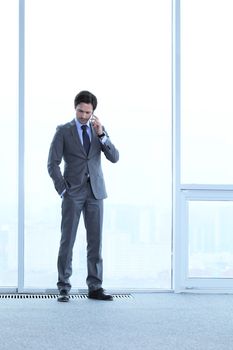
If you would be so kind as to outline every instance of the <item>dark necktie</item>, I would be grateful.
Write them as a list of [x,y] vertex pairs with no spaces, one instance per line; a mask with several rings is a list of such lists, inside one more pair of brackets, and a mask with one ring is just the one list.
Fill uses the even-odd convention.
[[81,127],[83,131],[82,133],[83,139],[83,145],[86,152],[86,154],[88,154],[90,147],[90,140],[89,136],[87,132],[87,125],[82,125]]

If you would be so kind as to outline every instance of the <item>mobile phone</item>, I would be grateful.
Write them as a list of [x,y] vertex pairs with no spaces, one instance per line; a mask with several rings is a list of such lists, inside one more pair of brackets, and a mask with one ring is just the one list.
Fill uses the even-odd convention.
[[91,123],[93,124],[95,121],[96,117],[93,113],[90,119]]

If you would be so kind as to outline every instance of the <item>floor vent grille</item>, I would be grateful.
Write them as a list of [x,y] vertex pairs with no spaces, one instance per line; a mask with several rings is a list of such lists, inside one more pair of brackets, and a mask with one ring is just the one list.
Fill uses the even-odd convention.
[[[57,299],[58,295],[56,294],[21,294],[15,293],[17,294],[0,294],[0,299]],[[128,299],[132,299],[133,298],[131,294],[113,294],[113,298],[116,300]],[[88,299],[87,294],[71,294],[70,297],[70,299]]]

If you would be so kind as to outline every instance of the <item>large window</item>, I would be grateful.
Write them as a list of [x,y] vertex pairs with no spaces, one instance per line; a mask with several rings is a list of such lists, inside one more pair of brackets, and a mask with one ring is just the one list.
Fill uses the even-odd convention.
[[[105,0],[84,2],[71,0],[65,1],[34,1],[26,1],[26,145],[25,161],[26,165],[25,260],[25,287],[55,288],[57,277],[56,262],[60,236],[60,200],[47,173],[46,165],[49,146],[57,125],[74,119],[73,99],[77,92],[83,89],[88,89],[97,95],[99,103],[96,113],[102,121],[120,152],[120,162],[114,165],[104,160],[103,164],[109,197],[105,202],[104,237],[103,245],[104,257],[104,287],[137,288],[171,288],[171,124],[171,0],[122,1],[109,2]],[[73,288],[85,288],[86,268],[86,254],[85,233],[82,224],[78,231],[73,260],[74,267],[72,280]]]
[[12,0],[7,2],[0,0],[0,40],[1,44],[0,85],[0,145],[1,171],[1,185],[0,208],[0,286],[9,287],[15,287],[17,284],[17,230],[18,226],[17,215],[17,161],[18,157],[17,153],[18,137],[18,122],[17,118],[18,112],[18,34],[18,2]]
[[189,233],[189,277],[226,278],[232,278],[233,276],[232,234],[233,226],[233,201],[218,201],[189,201],[189,225],[188,229]]
[[231,93],[232,89],[233,71],[232,65],[233,55],[232,37],[233,25],[231,16],[233,9],[233,4],[231,0],[187,0],[180,0],[180,39],[176,54],[180,59],[180,107],[181,130],[180,135],[181,153],[180,172],[181,176],[177,188],[177,196],[179,203],[177,220],[179,224],[176,237],[178,244],[176,272],[178,288],[182,290],[199,288],[233,288],[232,269],[233,256],[232,251],[232,232],[233,172],[232,154],[233,150],[232,125],[233,127],[232,116],[233,110]]
[[223,184],[232,183],[233,175],[233,165],[232,158],[233,144],[232,131],[233,121],[232,117],[233,113],[232,94],[233,68],[232,64],[233,56],[232,36],[233,26],[232,18],[233,4],[232,0],[188,0],[181,1],[181,119],[182,123],[181,136],[181,153],[182,157],[181,178],[181,183]]

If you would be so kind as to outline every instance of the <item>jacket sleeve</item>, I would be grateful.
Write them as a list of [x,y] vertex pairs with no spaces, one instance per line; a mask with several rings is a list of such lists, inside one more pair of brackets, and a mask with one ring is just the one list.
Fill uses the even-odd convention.
[[113,163],[116,163],[119,159],[119,152],[116,148],[112,143],[110,139],[108,134],[104,128],[104,131],[106,135],[106,139],[102,145],[102,150],[104,153],[106,158]]
[[50,147],[47,166],[48,170],[48,172],[54,183],[55,188],[59,194],[60,196],[62,193],[66,188],[66,184],[63,176],[61,172],[60,165],[62,160],[63,154],[64,144],[64,140],[61,126],[58,126]]

